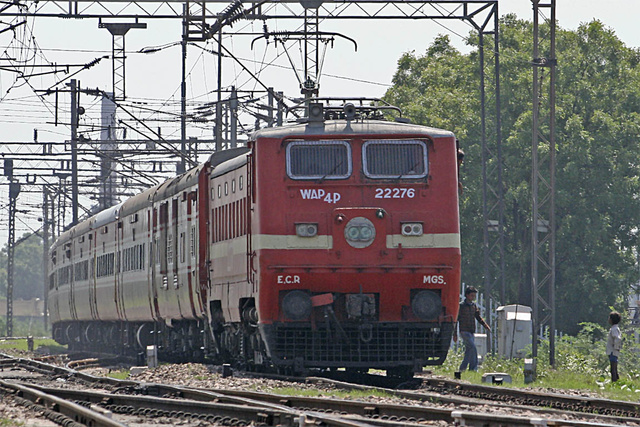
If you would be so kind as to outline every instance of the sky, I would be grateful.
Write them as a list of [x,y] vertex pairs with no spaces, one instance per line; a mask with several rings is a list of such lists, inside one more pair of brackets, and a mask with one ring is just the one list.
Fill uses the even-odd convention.
[[[357,41],[357,51],[348,39],[338,37],[324,57],[320,90],[322,96],[382,97],[390,85],[399,57],[406,52],[424,53],[435,37],[441,34],[448,35],[455,47],[466,53],[470,48],[463,43],[471,28],[467,23],[453,21],[401,20],[332,20],[321,23],[320,30],[340,33]],[[111,36],[107,30],[99,28],[96,19],[75,20],[54,18],[35,18],[14,31],[0,32],[0,68],[7,65],[6,57],[29,59],[38,63],[85,64],[104,56],[97,65],[74,76],[84,88],[99,88],[110,92],[112,86],[111,49]],[[152,110],[160,109],[179,114],[181,67],[181,50],[178,44],[182,32],[179,20],[165,21],[147,20],[148,29],[133,29],[126,35],[126,92],[130,109],[144,119],[159,118]],[[38,130],[38,141],[61,142],[69,139],[70,129],[61,123],[68,122],[69,94],[61,94],[57,102],[57,125],[55,96],[36,97],[35,90],[50,88],[55,82],[51,75],[30,78],[28,84],[11,72],[0,71],[0,132],[3,142],[21,142],[25,144],[1,148],[4,154],[9,150],[32,150],[28,143],[33,140],[34,129]],[[575,29],[582,23],[597,19],[613,30],[628,47],[640,48],[640,30],[636,22],[640,12],[640,0],[557,0],[556,14],[559,26],[566,29]],[[281,46],[258,39],[250,49],[253,36],[225,37],[224,45],[267,85],[291,98],[300,96],[298,83]],[[189,47],[187,58],[187,77],[188,97],[191,102],[202,105],[216,100],[217,74],[217,57],[206,50],[217,49],[213,43],[199,43],[200,47]],[[39,228],[41,195],[26,192],[18,198],[21,211],[16,235]],[[244,91],[256,91],[255,96],[262,96],[261,87],[230,57],[223,60],[223,87],[235,86]],[[80,101],[87,111],[83,119],[87,136],[97,139],[99,135],[93,130],[99,126],[100,99],[84,95]],[[506,0],[499,2],[499,14],[514,13],[521,19],[532,20],[532,5],[530,0]],[[6,179],[0,176],[0,247],[6,242],[7,207]],[[237,32],[262,32],[262,22],[238,21],[232,29]],[[159,121],[152,126],[162,128],[163,137],[176,139],[180,136],[177,126]],[[189,128],[188,137],[212,138],[212,125]],[[270,30],[296,30],[300,21],[268,22]],[[301,63],[301,52],[291,49],[291,58],[298,67]],[[138,53],[142,48],[159,47],[156,53]],[[10,20],[0,16],[0,31]],[[274,61],[272,66],[264,68],[259,64]],[[90,204],[89,199],[80,199],[83,203]]]

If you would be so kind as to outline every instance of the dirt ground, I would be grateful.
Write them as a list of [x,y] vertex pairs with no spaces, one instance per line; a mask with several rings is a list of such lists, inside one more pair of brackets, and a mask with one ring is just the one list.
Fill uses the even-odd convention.
[[11,396],[3,396],[0,402],[0,425],[4,426],[37,427],[57,427],[57,424],[56,424],[42,416],[35,411],[18,404]]

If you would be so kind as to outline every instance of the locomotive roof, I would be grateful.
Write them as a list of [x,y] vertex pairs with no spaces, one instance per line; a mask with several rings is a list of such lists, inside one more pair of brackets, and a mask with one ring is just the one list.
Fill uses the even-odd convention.
[[345,120],[328,120],[324,122],[314,123],[302,123],[262,129],[255,132],[252,137],[254,140],[258,138],[282,138],[313,135],[382,135],[415,134],[433,138],[448,137],[455,136],[452,132],[440,129],[419,125],[394,122],[368,120],[362,121],[353,120],[349,122]]

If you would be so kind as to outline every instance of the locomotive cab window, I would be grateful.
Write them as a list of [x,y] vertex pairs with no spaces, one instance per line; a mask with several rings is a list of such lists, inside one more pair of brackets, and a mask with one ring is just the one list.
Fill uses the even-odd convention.
[[364,172],[367,177],[372,178],[416,179],[426,177],[428,173],[427,150],[427,145],[425,141],[415,140],[371,140],[364,143],[363,150],[363,162]]
[[347,179],[352,173],[351,148],[348,142],[344,141],[337,141],[325,140],[323,141],[294,141],[287,145],[286,153],[287,169],[287,174],[291,179],[306,180],[329,179]]

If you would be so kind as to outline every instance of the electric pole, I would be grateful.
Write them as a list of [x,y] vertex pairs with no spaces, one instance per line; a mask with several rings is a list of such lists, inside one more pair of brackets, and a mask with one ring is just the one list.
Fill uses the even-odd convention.
[[71,96],[71,154],[72,172],[71,176],[72,182],[72,218],[73,224],[77,223],[79,218],[78,211],[78,167],[77,144],[78,140],[77,129],[79,122],[79,116],[80,114],[78,106],[79,94],[78,87],[80,86],[78,81],[72,78],[70,82]]
[[[7,317],[6,321],[7,329],[7,337],[13,337],[13,299],[14,277],[14,260],[15,238],[15,224],[16,202],[20,190],[20,186],[19,182],[13,180],[12,174],[10,177],[11,180],[9,186],[9,228],[7,250]],[[7,160],[5,160],[5,176],[7,173]]]

